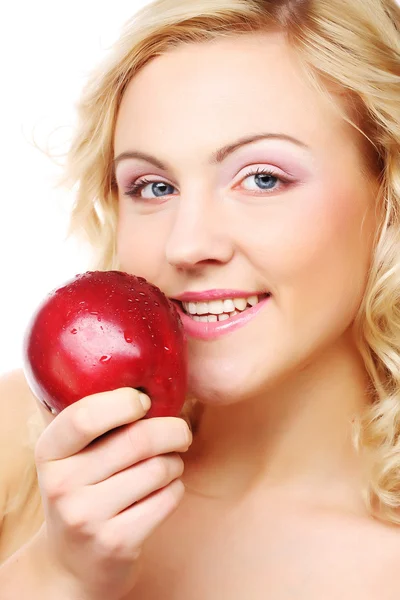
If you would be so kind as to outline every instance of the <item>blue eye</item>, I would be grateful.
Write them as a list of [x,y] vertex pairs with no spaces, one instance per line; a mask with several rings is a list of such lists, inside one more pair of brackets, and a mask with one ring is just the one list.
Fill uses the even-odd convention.
[[135,182],[131,184],[125,194],[132,197],[139,198],[147,199],[162,198],[166,196],[172,195],[175,188],[171,185],[165,182],[161,181],[150,181],[146,179],[140,179]]
[[279,177],[275,173],[268,169],[262,169],[260,168],[255,171],[246,175],[246,177],[241,181],[252,180],[253,186],[248,186],[243,185],[244,189],[251,191],[273,191],[283,183],[283,179]]
[[[259,167],[246,174],[241,181],[241,188],[251,192],[268,193],[281,189],[281,187],[289,184],[289,182],[269,168]],[[141,178],[131,184],[124,194],[138,200],[153,200],[165,198],[174,195],[176,188],[170,184],[164,181],[152,181],[146,178]],[[243,185],[246,181],[250,182],[246,185]]]

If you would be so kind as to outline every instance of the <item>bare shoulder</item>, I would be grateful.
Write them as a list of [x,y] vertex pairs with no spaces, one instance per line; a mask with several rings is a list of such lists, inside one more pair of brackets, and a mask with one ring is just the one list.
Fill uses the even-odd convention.
[[35,443],[44,427],[44,423],[36,401],[28,386],[22,371],[11,372],[0,377],[0,563],[5,560],[32,537],[43,522],[41,502],[34,459],[34,451]]
[[15,370],[0,377],[0,438],[2,442],[6,440],[11,443],[16,436],[18,437],[18,432],[25,432],[30,418],[34,415],[39,413],[35,399],[27,383],[22,370]]
[[30,422],[35,418],[40,425],[40,414],[35,399],[28,386],[24,376],[22,370],[16,370],[0,377],[0,498],[6,494],[8,486],[20,473],[26,461],[27,454],[32,451],[28,446],[30,442]]

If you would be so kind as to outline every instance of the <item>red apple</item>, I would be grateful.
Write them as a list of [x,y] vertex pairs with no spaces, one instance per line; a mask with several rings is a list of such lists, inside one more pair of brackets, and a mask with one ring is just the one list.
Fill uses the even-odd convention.
[[117,271],[96,271],[78,275],[63,286],[51,292],[35,312],[27,331],[24,342],[24,370],[29,385],[38,399],[55,413],[85,396],[122,387],[130,387],[143,390],[151,397],[152,405],[146,416],[178,416],[185,399],[187,380],[187,365],[186,342],[182,325],[174,305],[159,289],[142,278]]

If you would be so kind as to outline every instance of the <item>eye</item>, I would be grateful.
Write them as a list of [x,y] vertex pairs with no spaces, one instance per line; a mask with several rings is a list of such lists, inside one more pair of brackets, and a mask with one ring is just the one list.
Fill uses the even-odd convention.
[[242,186],[246,191],[265,192],[270,192],[281,188],[281,186],[290,183],[280,175],[269,168],[262,168],[260,167],[255,170],[249,172],[241,181]]
[[150,199],[163,198],[173,194],[174,186],[163,181],[151,181],[145,178],[142,178],[132,183],[125,192],[125,195],[135,198],[152,200]]
[[[279,189],[283,186],[289,185],[290,181],[274,171],[269,167],[257,167],[257,169],[253,169],[246,174],[241,180],[241,187],[247,191],[259,193],[270,193]],[[130,184],[124,194],[137,200],[155,200],[164,198],[174,195],[177,190],[173,185],[161,180],[151,180],[143,177]]]

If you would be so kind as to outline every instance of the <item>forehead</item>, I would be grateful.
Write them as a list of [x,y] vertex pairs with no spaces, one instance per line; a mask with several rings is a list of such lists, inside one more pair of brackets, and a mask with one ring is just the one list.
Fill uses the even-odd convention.
[[187,146],[194,143],[208,153],[215,144],[229,143],[233,139],[262,130],[283,133],[297,137],[312,146],[314,136],[321,143],[345,128],[342,119],[325,97],[313,88],[306,76],[295,51],[288,45],[283,34],[275,32],[239,36],[208,42],[182,45],[152,60],[135,76],[128,86],[120,106],[115,136],[115,153],[126,150],[133,143],[143,151],[154,149],[154,143],[162,150],[172,140],[183,140]]

